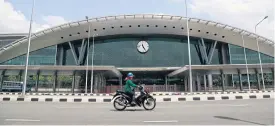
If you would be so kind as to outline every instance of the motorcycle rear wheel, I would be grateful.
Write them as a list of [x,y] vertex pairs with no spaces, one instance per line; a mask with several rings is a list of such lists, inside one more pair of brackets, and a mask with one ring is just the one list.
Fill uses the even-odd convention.
[[[113,103],[114,108],[119,111],[124,111],[122,110],[126,109],[126,103],[127,99],[123,97],[119,97],[115,98],[115,99]],[[123,108],[118,108],[118,106],[117,105],[123,106],[121,107]],[[124,105],[121,105],[121,103],[122,101]]]
[[[144,99],[143,104],[144,109],[147,110],[153,110],[155,108],[156,104],[156,100],[152,97],[147,97],[149,98]],[[148,108],[147,105],[149,100],[152,102],[148,104],[153,104],[151,108]]]

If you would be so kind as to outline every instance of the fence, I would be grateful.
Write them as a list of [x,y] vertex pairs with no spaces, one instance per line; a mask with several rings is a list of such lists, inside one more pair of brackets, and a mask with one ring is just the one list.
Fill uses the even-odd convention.
[[[185,86],[181,85],[167,85],[167,88],[166,85],[145,85],[145,89],[149,91],[150,92],[176,92],[183,91],[183,87]],[[101,93],[112,93],[116,91],[116,90],[120,90],[124,88],[124,86],[120,87],[122,86],[112,85],[110,86],[106,86],[105,89],[98,91]]]

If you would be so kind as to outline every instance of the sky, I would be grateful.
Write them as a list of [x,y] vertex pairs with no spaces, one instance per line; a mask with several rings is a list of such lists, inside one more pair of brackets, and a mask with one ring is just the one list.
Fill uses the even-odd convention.
[[[90,18],[97,17],[111,16],[129,14],[163,14],[179,16],[186,16],[185,0],[36,0],[35,3],[33,19],[33,28],[32,32],[36,32],[48,28],[63,24],[68,22],[81,20],[85,19],[85,16],[89,16]],[[261,23],[257,28],[257,34],[265,37],[274,40],[274,0],[187,0],[187,9],[188,17],[198,18],[207,20],[211,20],[243,29],[254,32],[254,28],[257,23],[266,16],[269,17]],[[0,33],[28,33],[29,25],[31,14],[32,0],[0,0]]]

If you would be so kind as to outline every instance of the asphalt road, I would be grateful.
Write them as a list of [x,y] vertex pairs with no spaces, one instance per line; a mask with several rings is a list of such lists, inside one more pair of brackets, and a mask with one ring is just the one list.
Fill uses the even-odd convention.
[[16,125],[55,125],[99,125],[99,124],[106,125],[178,125],[228,125],[270,125],[274,125],[274,99],[256,99],[254,100],[207,101],[180,102],[158,103],[154,111],[146,111],[142,108],[130,108],[122,112],[115,110],[111,103],[47,103],[39,102],[35,103],[25,102],[0,102],[0,124],[9,125],[11,124]]

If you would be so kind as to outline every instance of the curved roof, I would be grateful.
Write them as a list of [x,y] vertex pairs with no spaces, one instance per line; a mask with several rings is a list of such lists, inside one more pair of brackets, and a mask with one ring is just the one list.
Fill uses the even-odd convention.
[[[89,24],[91,25],[91,34],[97,33],[100,36],[112,35],[121,34],[168,34],[183,35],[187,35],[186,28],[186,22],[188,18],[189,23],[190,32],[190,36],[199,37],[215,40],[232,44],[242,46],[242,35],[244,38],[245,43],[249,42],[249,44],[245,44],[244,48],[245,47],[253,50],[257,50],[257,46],[256,39],[259,39],[260,51],[263,53],[274,57],[273,50],[274,42],[271,40],[253,33],[228,25],[217,22],[206,20],[199,19],[195,18],[189,18],[184,17],[180,16],[162,15],[146,14],[139,14],[135,15],[127,15],[111,16],[95,18],[73,22],[68,23],[47,29],[32,34],[32,38],[30,51],[33,51],[42,48],[73,40],[87,38],[87,32]],[[1,62],[15,57],[26,53],[26,49],[27,45],[28,37],[24,37],[24,38],[17,40],[10,44],[5,46],[0,49],[0,60]],[[155,27],[157,25],[160,27]]]

